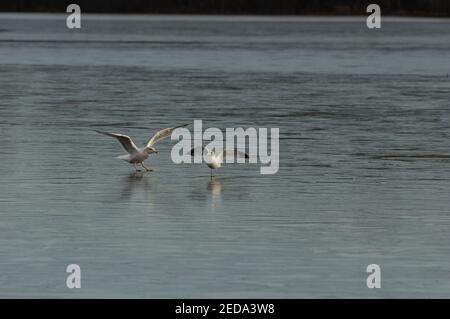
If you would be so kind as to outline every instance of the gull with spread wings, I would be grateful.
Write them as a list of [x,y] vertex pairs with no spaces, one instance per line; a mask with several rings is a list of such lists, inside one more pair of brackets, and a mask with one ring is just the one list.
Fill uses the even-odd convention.
[[140,171],[139,170],[136,165],[139,164],[147,171],[153,171],[146,166],[142,163],[153,153],[158,153],[156,149],[153,146],[158,142],[170,136],[175,129],[189,125],[190,124],[185,124],[178,126],[164,129],[159,131],[151,137],[144,147],[141,148],[137,147],[130,137],[126,135],[112,133],[101,131],[96,130],[96,132],[105,135],[113,137],[117,139],[128,154],[116,157],[117,158],[128,162],[133,165],[136,171]]
[[243,158],[247,159],[250,157],[247,153],[239,151],[238,149],[225,149],[221,151],[216,154],[215,152],[210,150],[206,147],[200,147],[191,149],[190,154],[191,156],[206,155],[206,160],[207,158],[206,164],[211,170],[211,180],[213,176],[213,169],[214,171],[222,166],[224,159],[224,157],[229,156],[234,156]]

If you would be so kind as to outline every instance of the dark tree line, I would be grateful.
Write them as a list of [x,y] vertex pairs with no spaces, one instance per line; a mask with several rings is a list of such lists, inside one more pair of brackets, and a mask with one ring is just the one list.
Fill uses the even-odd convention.
[[290,14],[294,15],[313,14],[366,14],[365,9],[369,3],[375,3],[381,6],[382,14],[395,15],[450,16],[450,0],[370,0],[366,1],[346,0],[31,0],[0,0],[0,11],[30,12],[64,12],[68,4],[73,3],[80,5],[82,12],[105,13],[154,13],[177,14],[260,14]]

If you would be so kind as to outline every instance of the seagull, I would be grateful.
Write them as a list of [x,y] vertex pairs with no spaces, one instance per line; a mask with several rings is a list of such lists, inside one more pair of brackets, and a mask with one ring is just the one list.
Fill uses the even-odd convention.
[[208,161],[206,161],[206,165],[211,169],[211,180],[213,177],[213,171],[221,167],[225,156],[231,156],[242,157],[248,160],[249,155],[236,149],[226,149],[216,154],[214,151],[210,151],[207,147],[199,147],[190,150],[190,155],[193,156],[199,155],[200,150],[202,155],[205,154],[208,156]]
[[128,154],[122,155],[115,158],[123,160],[132,164],[137,172],[141,171],[135,165],[139,164],[147,171],[153,171],[146,166],[142,163],[151,155],[149,154],[158,153],[156,149],[153,146],[158,142],[170,136],[175,129],[189,125],[190,124],[186,124],[178,126],[164,129],[159,131],[151,137],[144,147],[138,148],[129,136],[121,134],[112,133],[96,130],[97,133],[113,137],[117,139]]

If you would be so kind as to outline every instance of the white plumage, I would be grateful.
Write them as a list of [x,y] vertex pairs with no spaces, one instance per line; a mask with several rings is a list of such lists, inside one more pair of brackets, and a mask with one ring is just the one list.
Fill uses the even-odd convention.
[[236,149],[226,149],[220,152],[216,153],[212,151],[205,147],[198,147],[200,148],[195,148],[190,151],[191,156],[197,156],[202,155],[200,156],[206,155],[207,159],[206,164],[211,170],[211,179],[213,176],[213,171],[221,167],[226,156],[231,156],[242,157],[248,159],[249,155]]
[[188,124],[178,126],[164,129],[159,131],[150,138],[144,147],[141,148],[137,147],[130,137],[126,135],[106,132],[97,130],[95,131],[98,133],[116,138],[120,143],[124,149],[129,154],[121,155],[116,158],[132,163],[136,171],[139,171],[135,164],[139,164],[147,171],[153,171],[143,164],[143,163],[150,155],[158,152],[153,146],[158,142],[170,136],[174,130],[178,128],[187,126]]

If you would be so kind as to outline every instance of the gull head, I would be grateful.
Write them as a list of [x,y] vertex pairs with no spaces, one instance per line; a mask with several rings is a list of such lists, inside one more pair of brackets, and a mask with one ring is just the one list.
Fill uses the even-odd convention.
[[144,150],[145,153],[149,155],[154,153],[158,153],[158,151],[153,147],[145,147]]

